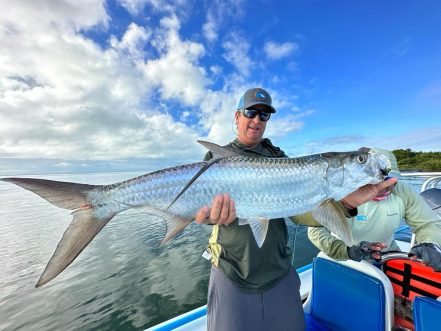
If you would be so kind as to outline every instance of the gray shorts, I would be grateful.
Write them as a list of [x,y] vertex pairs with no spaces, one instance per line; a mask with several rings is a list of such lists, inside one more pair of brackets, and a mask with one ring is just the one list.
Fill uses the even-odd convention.
[[291,267],[288,273],[272,288],[262,293],[248,293],[241,291],[220,271],[215,267],[212,266],[208,292],[207,315],[207,331],[266,331],[275,330],[280,331],[291,330],[289,331],[305,330],[304,314],[299,291],[300,285],[300,280],[298,275],[295,270]]

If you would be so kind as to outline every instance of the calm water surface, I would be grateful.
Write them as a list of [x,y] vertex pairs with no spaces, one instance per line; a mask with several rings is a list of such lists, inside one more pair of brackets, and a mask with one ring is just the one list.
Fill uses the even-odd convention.
[[[201,255],[207,244],[210,227],[191,224],[180,234],[164,246],[158,247],[157,243],[162,239],[164,232],[163,222],[139,211],[127,211],[115,217],[68,268],[54,280],[39,289],[34,287],[71,219],[68,211],[56,207],[37,196],[12,184],[0,182],[0,280],[0,330],[142,330],[184,312],[205,304],[210,264]],[[308,263],[317,252],[306,237],[306,227],[288,224],[290,235],[290,246],[295,247],[294,264],[296,268]],[[142,173],[110,173],[106,174],[81,174],[34,176],[32,177],[92,184],[109,184],[136,176]],[[423,180],[411,177],[405,179],[418,193]]]

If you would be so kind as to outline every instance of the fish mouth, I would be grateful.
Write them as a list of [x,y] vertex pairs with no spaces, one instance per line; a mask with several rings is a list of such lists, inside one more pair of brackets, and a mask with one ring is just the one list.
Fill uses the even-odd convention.
[[387,179],[389,174],[390,170],[389,168],[380,168],[375,179],[370,183],[372,184],[376,184],[381,182]]
[[379,153],[372,153],[372,154],[376,160],[377,174],[376,179],[378,180],[377,184],[378,183],[385,180],[391,170],[391,164],[389,159],[385,154]]
[[381,170],[380,168],[380,173],[385,177],[388,175],[391,169],[389,168],[382,168]]
[[379,169],[379,170],[376,175],[370,183],[371,184],[377,184],[385,180],[387,176],[388,172],[388,170],[386,169]]

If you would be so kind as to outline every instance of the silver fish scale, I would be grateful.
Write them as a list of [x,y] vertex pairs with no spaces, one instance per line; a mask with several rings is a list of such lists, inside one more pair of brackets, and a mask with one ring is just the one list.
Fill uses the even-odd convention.
[[130,208],[137,207],[148,206],[163,210],[168,206],[181,190],[188,182],[202,167],[204,162],[175,167],[158,171],[122,182],[97,188],[89,193],[89,199],[91,204],[96,206],[103,204],[102,208],[109,212],[120,212]]
[[221,193],[229,193],[236,203],[237,215],[242,218],[259,217],[270,218],[288,216],[307,211],[323,199],[324,195],[321,188],[324,184],[324,179],[313,175],[317,173],[323,173],[327,165],[320,158],[298,159],[269,159],[238,157],[230,157],[213,165],[189,187],[182,197],[177,200],[170,210],[175,214],[190,216],[194,215],[198,208],[204,205],[210,205],[212,197]]

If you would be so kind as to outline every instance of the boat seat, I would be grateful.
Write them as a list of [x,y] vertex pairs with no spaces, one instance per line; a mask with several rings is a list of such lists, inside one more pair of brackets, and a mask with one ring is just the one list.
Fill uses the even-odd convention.
[[434,299],[426,297],[419,296],[414,298],[413,313],[414,323],[415,327],[415,331],[436,331],[440,330],[441,324],[441,302]]
[[330,258],[321,252],[313,261],[312,282],[312,289],[304,305],[305,315],[305,320],[307,324],[307,330],[339,330],[343,331],[384,330],[391,330],[393,325],[393,290],[389,279],[376,267],[365,261],[360,262],[350,261],[337,261]]

